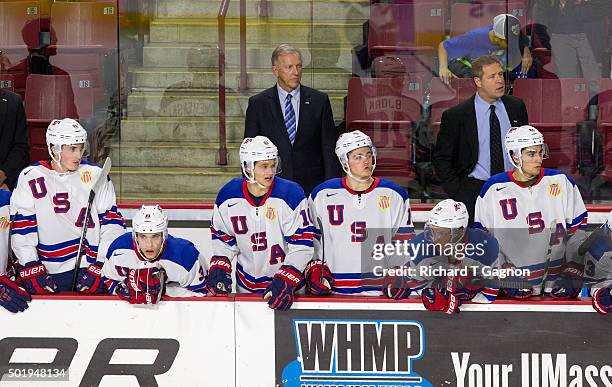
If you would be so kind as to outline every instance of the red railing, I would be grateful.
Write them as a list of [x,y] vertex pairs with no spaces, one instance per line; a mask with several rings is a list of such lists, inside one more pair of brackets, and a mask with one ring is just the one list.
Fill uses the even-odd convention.
[[[226,99],[225,76],[225,21],[230,2],[230,0],[223,0],[220,7],[218,15],[218,49],[219,53],[218,57],[219,77],[218,93],[219,95],[219,138],[218,165],[227,165],[227,145],[226,122]],[[240,0],[240,65],[239,90],[244,93],[247,88],[246,57],[246,0]]]

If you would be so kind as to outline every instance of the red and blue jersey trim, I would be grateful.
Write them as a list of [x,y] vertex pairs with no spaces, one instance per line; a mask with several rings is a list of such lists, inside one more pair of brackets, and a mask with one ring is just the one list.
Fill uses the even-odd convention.
[[236,242],[235,238],[221,231],[216,229],[212,226],[210,228],[212,241],[213,240],[219,240],[223,242],[229,246],[235,246]]
[[26,235],[32,233],[37,233],[37,219],[35,214],[26,216],[20,214],[16,214],[11,217],[12,226],[11,230],[11,234]]

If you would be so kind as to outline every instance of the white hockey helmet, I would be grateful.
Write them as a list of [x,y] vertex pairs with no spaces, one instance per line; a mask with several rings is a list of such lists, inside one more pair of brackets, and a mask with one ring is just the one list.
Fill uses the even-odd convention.
[[164,249],[168,233],[168,218],[159,205],[142,205],[139,211],[137,212],[132,221],[132,233],[134,242],[138,249],[141,256],[145,257],[137,241],[136,234],[151,234],[162,233],[162,244],[159,252],[152,260],[156,259],[161,254]]
[[357,180],[360,180],[351,174],[348,162],[348,154],[354,150],[363,147],[369,147],[371,150],[373,158],[372,163],[372,174],[376,166],[376,149],[370,137],[364,133],[358,130],[353,130],[355,131],[341,134],[338,139],[336,145],[335,152],[341,164],[343,169],[348,175]]
[[281,172],[281,161],[278,155],[278,149],[266,136],[257,136],[253,138],[245,138],[241,144],[239,153],[242,170],[247,179],[251,183],[255,183],[254,174],[253,173],[255,162],[269,160],[276,160],[276,172],[277,174]]
[[[87,146],[87,133],[83,127],[76,120],[69,118],[65,118],[60,120],[57,119],[52,121],[49,125],[46,131],[46,140],[48,152],[53,161],[55,161],[61,168],[61,150],[63,145],[67,145],[84,144],[84,153]],[[52,147],[54,147],[56,152],[53,152]]]
[[[548,158],[548,148],[544,141],[544,136],[535,127],[528,125],[524,125],[519,127],[511,127],[508,131],[505,137],[505,149],[513,166],[519,169],[522,174],[522,159],[521,155],[523,149],[533,146],[542,146],[542,158],[544,159]],[[519,164],[516,163],[512,156],[513,154],[517,155],[519,159]]]
[[511,14],[500,14],[495,16],[493,20],[493,32],[495,36],[501,39],[506,39],[506,32],[512,37],[518,37],[520,33],[520,22],[518,18]]
[[433,237],[431,226],[442,228],[450,229],[450,242],[457,242],[462,238],[469,222],[469,214],[464,203],[455,201],[452,199],[445,199],[437,204],[430,212],[428,220],[425,226],[425,236],[428,241],[436,242],[436,238]]

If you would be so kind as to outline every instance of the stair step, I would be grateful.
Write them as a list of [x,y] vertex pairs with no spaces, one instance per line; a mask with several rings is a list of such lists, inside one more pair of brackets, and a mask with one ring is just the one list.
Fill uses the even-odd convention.
[[[151,141],[155,142],[170,141],[175,143],[194,142],[218,142],[219,138],[219,124],[218,119],[204,120],[187,120],[182,117],[170,117],[167,119],[126,119],[121,121],[121,137],[122,141]],[[226,120],[226,138],[228,142],[241,142],[244,132],[244,119],[239,120]]]
[[[140,90],[133,92],[128,97],[128,117],[132,118],[141,117],[218,117],[218,94],[209,90],[203,90],[199,92],[192,90],[183,92],[179,91]],[[245,116],[249,95],[243,95],[229,92],[226,96],[226,116],[236,118]],[[329,94],[334,119],[338,122],[344,118],[344,98],[346,94],[330,93]],[[254,94],[258,91],[254,91],[250,94]]]
[[[183,143],[161,142],[131,142],[124,141],[110,145],[110,154],[113,161],[118,165],[125,167],[190,167],[195,168],[215,165],[217,161],[218,155],[219,144],[215,143]],[[238,152],[240,143],[231,143],[227,145],[229,166],[239,167],[240,165]]]
[[[305,45],[315,43],[329,43],[355,46],[363,42],[363,21],[359,20],[350,22],[342,21],[320,21],[253,19],[247,19],[246,24],[246,38],[247,44],[271,44],[278,45],[289,41],[295,44]],[[153,21],[150,26],[150,41],[159,43],[170,42],[188,43],[186,42],[215,44],[219,41],[218,32],[218,24],[216,19],[159,19]],[[225,28],[225,43],[239,43],[240,31],[239,19],[226,19]]]
[[[198,68],[218,67],[218,49],[216,44],[170,43],[150,43],[143,48],[144,66],[148,67],[165,68],[169,67]],[[337,68],[352,71],[352,45],[330,44],[317,44],[316,46],[301,44],[294,45],[301,50],[303,57],[303,66],[314,68]],[[272,44],[265,45],[249,44],[246,55],[248,68],[271,68],[271,55],[276,45]],[[240,49],[238,44],[226,44],[225,62],[228,67],[238,67],[240,63]],[[293,43],[289,41],[285,43]]]
[[[268,0],[268,14],[270,18],[293,19],[308,17],[314,20],[333,19],[342,20],[363,19],[369,17],[369,1],[365,0],[289,0]],[[186,0],[157,0],[157,18],[211,18],[216,19],[220,6],[220,1]],[[247,17],[251,18],[260,16],[259,8],[260,0],[246,0],[246,7]],[[227,17],[239,17],[239,0],[230,1]]]
[[199,195],[216,196],[220,188],[232,179],[241,176],[241,168],[224,168],[218,167],[196,168],[131,167],[113,167],[111,174],[117,195],[122,198],[126,198],[130,196],[157,197],[163,195],[181,197],[188,195],[195,196]]
[[[177,89],[191,89],[195,88],[214,89],[218,87],[219,74],[217,68],[192,68],[188,69],[182,68],[141,68],[132,70],[137,88],[146,88],[163,87]],[[352,74],[348,71],[341,69],[309,69],[303,69],[302,84],[319,89],[346,91]],[[247,86],[251,89],[266,89],[277,81],[270,69],[250,69],[247,73]],[[240,73],[238,69],[227,69],[225,76],[225,87],[231,90],[238,89]]]

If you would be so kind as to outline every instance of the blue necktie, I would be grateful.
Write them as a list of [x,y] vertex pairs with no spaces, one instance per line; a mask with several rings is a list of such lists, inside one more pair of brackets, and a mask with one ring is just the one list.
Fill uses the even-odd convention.
[[292,95],[288,94],[286,98],[285,107],[285,115],[284,120],[286,129],[287,129],[290,141],[293,146],[293,142],[294,143],[296,135],[296,124],[295,113],[292,104]]

